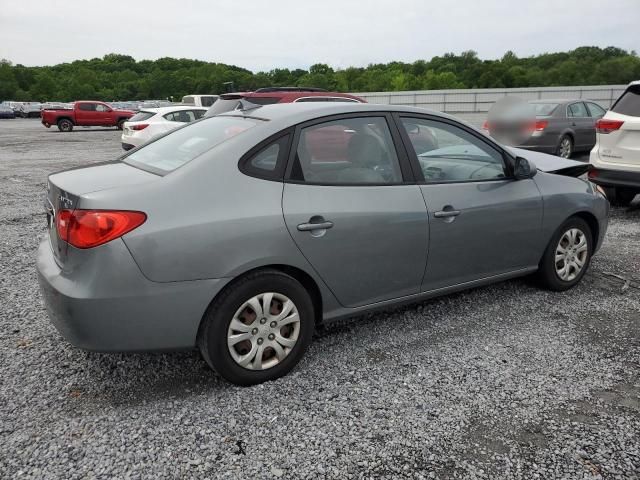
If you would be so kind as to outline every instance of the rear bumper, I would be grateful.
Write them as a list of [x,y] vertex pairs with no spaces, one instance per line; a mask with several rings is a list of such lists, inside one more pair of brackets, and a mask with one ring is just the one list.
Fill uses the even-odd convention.
[[640,172],[629,172],[621,170],[614,170],[592,167],[589,173],[589,180],[594,183],[606,187],[627,187],[640,189]]
[[51,321],[64,338],[72,344],[83,349],[102,352],[164,350],[192,348],[196,345],[196,337],[200,322],[210,302],[228,280],[222,279],[159,283],[144,278],[121,238],[97,248],[83,251],[73,249],[73,256],[77,257],[75,262],[67,261],[63,271],[55,260],[47,238],[40,245],[37,254],[37,268],[40,287]]

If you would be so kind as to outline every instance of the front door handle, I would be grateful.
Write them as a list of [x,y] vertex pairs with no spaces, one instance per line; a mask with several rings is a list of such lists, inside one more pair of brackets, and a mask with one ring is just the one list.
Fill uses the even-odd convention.
[[297,228],[300,231],[306,231],[325,230],[333,227],[333,222],[329,221],[324,221],[316,223],[303,223],[298,225]]
[[452,209],[450,210],[445,210],[434,212],[434,217],[438,218],[442,218],[455,217],[459,215],[460,215],[461,211]]

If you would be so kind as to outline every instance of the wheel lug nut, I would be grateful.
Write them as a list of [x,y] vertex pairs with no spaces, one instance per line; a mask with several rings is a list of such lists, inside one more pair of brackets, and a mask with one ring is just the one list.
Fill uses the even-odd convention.
[[257,341],[258,345],[261,345],[263,342],[264,341],[263,338],[258,338]]
[[268,338],[269,340],[273,340],[275,339],[275,335],[272,333],[270,334],[269,334]]
[[253,328],[251,332],[254,335],[256,335],[258,332],[259,331],[258,328]]
[[271,329],[272,328],[275,328],[277,326],[277,322],[276,321],[272,321],[270,324]]
[[267,320],[266,318],[261,318],[260,322],[261,324],[265,324]]

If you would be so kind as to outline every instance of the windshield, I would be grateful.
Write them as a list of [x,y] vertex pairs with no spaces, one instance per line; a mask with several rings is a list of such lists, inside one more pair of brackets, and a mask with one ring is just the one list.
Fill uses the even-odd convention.
[[554,110],[560,105],[556,103],[534,103],[533,106],[535,110],[535,116],[548,116],[552,114]]
[[640,85],[634,85],[629,87],[615,103],[611,109],[614,112],[630,116],[640,116]]
[[164,174],[174,170],[187,163],[219,144],[255,126],[260,120],[238,117],[213,117],[194,122],[167,135],[135,151],[123,159],[124,162],[133,166],[156,173]]

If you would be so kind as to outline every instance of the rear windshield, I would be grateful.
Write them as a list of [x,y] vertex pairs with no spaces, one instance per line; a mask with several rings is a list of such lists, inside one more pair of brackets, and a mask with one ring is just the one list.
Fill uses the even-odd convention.
[[531,105],[533,105],[535,112],[535,116],[548,116],[552,114],[554,110],[558,107],[558,103],[535,103]]
[[614,112],[621,114],[632,116],[640,116],[640,85],[635,85],[629,87],[615,103],[611,109]]
[[155,115],[155,113],[153,112],[141,111],[140,112],[136,114],[129,118],[129,121],[133,122],[136,121],[143,121],[148,119]]
[[219,144],[255,126],[260,120],[241,117],[213,117],[197,121],[175,131],[145,146],[125,157],[122,161],[133,166],[156,173],[164,174],[170,172],[194,159]]

